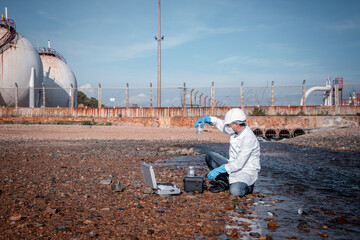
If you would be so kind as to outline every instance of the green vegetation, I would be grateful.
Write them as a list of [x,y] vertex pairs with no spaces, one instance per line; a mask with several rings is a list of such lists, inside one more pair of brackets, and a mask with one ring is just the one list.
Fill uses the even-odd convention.
[[1,123],[5,124],[14,124],[14,122],[10,120],[6,120]]
[[69,125],[69,122],[63,121],[59,121],[55,123],[58,125]]
[[93,125],[96,125],[97,123],[93,120],[91,121],[83,121],[82,120],[81,125],[91,125],[89,126]]
[[120,112],[118,116],[121,118],[122,116],[122,114]]
[[34,124],[47,124],[66,125],[85,125],[89,126],[93,125],[108,126],[112,126],[113,123],[111,122],[96,123],[94,119],[90,120],[78,121],[63,121],[49,122],[33,121],[35,122],[29,121],[15,121],[15,122],[11,120],[0,121],[0,124],[13,124],[17,123],[18,124],[27,124],[25,125]]
[[[89,99],[86,94],[80,91],[78,91],[77,94],[77,99],[78,105],[81,104],[85,105],[83,106],[86,107],[98,107],[98,100],[96,98],[92,97]],[[102,106],[104,106],[103,104]]]
[[301,111],[296,115],[299,116],[305,116],[305,113],[302,111]]
[[259,107],[257,107],[255,106],[251,114],[251,116],[263,116],[267,115],[265,114],[265,110],[264,110]]
[[316,116],[328,116],[329,115],[328,111],[324,112],[323,110],[322,112],[317,114]]

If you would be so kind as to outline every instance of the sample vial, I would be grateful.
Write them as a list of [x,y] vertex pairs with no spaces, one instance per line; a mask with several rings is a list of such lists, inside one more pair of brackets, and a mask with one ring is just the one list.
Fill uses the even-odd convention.
[[196,129],[196,134],[202,134],[203,130],[202,124],[201,123],[199,124],[198,125]]
[[194,177],[193,176],[195,175],[195,171],[194,166],[189,166],[188,176]]

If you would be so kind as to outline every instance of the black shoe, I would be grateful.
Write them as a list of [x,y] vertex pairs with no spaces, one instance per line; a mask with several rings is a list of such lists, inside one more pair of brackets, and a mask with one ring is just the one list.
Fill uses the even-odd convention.
[[209,188],[209,192],[210,191],[214,193],[222,192],[227,190],[229,189],[229,185],[225,182],[221,180],[216,180],[218,181],[213,181],[209,182],[213,185]]
[[215,181],[220,180],[226,183],[227,184],[229,184],[229,175],[226,173],[222,173],[220,174],[214,179]]

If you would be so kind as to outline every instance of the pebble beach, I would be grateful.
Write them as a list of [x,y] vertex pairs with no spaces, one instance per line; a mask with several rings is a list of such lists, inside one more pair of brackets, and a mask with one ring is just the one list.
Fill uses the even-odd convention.
[[[2,124],[0,128],[0,163],[2,167],[0,171],[0,235],[2,239],[137,239],[193,239],[197,238],[214,239],[237,239],[253,235],[260,239],[273,239],[269,236],[253,232],[246,221],[235,222],[230,216],[232,212],[236,212],[245,218],[252,219],[257,217],[251,214],[251,208],[258,198],[266,203],[267,195],[256,191],[240,199],[235,199],[226,192],[215,194],[206,191],[202,193],[185,193],[171,197],[155,195],[151,189],[144,184],[140,166],[141,161],[153,164],[157,161],[183,155],[198,155],[190,146],[202,143],[226,143],[229,137],[214,129],[206,129],[202,135],[196,135],[194,129],[182,128],[171,128],[167,129],[130,126],[92,126],[22,125]],[[281,143],[342,151],[360,151],[360,128],[340,129],[319,131],[283,141]],[[157,166],[155,171],[158,182],[172,182],[182,187],[182,177],[186,175],[187,169]],[[279,226],[275,221],[269,221],[268,228],[276,230]],[[121,191],[113,191],[113,184],[118,182],[121,186]],[[197,169],[199,174],[206,175],[207,169]]]

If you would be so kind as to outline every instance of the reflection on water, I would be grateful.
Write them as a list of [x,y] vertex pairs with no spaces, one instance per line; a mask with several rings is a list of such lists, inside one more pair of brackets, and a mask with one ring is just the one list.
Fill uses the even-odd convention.
[[[360,153],[333,151],[287,145],[274,142],[261,142],[261,164],[262,168],[256,185],[255,192],[261,192],[263,196],[258,197],[252,210],[259,217],[251,222],[254,227],[252,231],[256,231],[262,235],[269,234],[278,239],[293,237],[300,239],[318,239],[322,236],[328,235],[330,239],[357,239],[360,233]],[[199,169],[206,169],[204,161],[204,155],[172,158],[167,160],[165,164],[181,167],[192,165]],[[228,144],[205,144],[195,146],[195,151],[201,152],[214,151],[227,156],[228,152]],[[267,229],[267,222],[264,218],[271,218],[276,222],[280,224],[280,228],[272,232]],[[302,230],[297,227],[300,221],[306,221],[310,226],[309,232]]]

